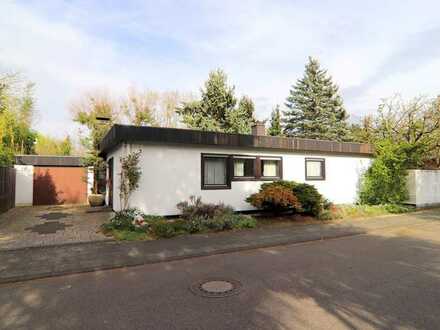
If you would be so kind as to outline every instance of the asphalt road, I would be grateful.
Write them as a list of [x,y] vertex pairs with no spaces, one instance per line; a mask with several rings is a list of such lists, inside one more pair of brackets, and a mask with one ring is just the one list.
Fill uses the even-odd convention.
[[[0,329],[244,329],[440,329],[440,224],[431,224],[403,227],[347,238],[242,252],[115,270],[51,278],[0,286]],[[208,298],[197,296],[189,290],[190,285],[202,279],[223,277],[238,280],[244,287],[238,295],[222,298]]]

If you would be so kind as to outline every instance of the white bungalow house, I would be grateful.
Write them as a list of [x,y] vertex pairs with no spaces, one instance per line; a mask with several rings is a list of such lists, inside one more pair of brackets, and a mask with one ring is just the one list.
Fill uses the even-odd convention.
[[260,185],[265,182],[282,179],[313,184],[326,198],[335,203],[352,203],[356,202],[361,175],[370,165],[373,155],[373,147],[367,144],[349,143],[304,139],[265,136],[264,124],[259,123],[253,127],[251,135],[230,134],[183,129],[114,125],[101,142],[100,153],[108,163],[108,192],[106,198],[107,204],[115,210],[120,210],[119,186],[120,158],[131,151],[142,150],[140,164],[142,171],[139,188],[130,196],[130,207],[136,207],[149,214],[166,215],[175,215],[179,213],[176,204],[187,199],[192,195],[201,196],[203,201],[215,203],[223,202],[232,206],[238,211],[246,211],[254,208],[244,200],[251,194],[258,191]]

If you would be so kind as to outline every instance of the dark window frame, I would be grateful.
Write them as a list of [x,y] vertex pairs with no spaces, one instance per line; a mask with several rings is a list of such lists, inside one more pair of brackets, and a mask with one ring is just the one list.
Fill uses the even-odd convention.
[[[231,181],[277,181],[283,179],[283,157],[275,156],[262,156],[238,154],[227,154],[205,153],[201,153],[201,190],[227,190],[231,189]],[[225,158],[227,163],[226,174],[226,179],[227,183],[224,185],[213,185],[205,184],[204,179],[205,164],[204,160],[211,157],[214,158]],[[234,159],[239,159],[244,158],[248,159],[250,158],[254,159],[254,177],[238,177],[234,176]],[[262,169],[262,160],[277,160],[279,165],[277,169],[278,175],[274,177],[263,176]]]
[[[326,169],[325,158],[305,158],[305,180],[310,181],[325,181],[326,179]],[[310,162],[320,162],[321,166],[321,176],[309,176],[307,172],[307,163]]]
[[[260,169],[260,181],[271,181],[282,180],[283,176],[283,161],[282,157],[278,157],[264,156],[263,157],[259,157]],[[273,160],[278,161],[277,171],[277,175],[275,176],[264,176],[263,173],[264,166],[263,165],[263,161],[266,160]]]
[[[230,163],[231,165],[230,159],[230,155],[225,154],[203,153],[201,155],[201,189],[204,190],[227,190],[231,189],[231,177],[230,172],[231,174]],[[225,165],[226,163],[226,184],[222,185],[219,185],[205,184],[205,159],[207,159],[208,158],[221,158],[226,160]]]
[[[234,181],[255,181],[255,178],[256,180],[258,176],[257,169],[257,164],[258,158],[257,156],[249,155],[231,155],[231,180]],[[252,159],[253,161],[253,176],[235,176],[235,163],[234,165],[235,160],[239,160],[240,159]]]

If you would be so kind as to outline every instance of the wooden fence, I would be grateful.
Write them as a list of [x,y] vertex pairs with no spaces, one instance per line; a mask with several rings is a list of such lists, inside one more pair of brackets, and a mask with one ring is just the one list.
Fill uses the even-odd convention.
[[16,173],[14,168],[8,167],[0,167],[0,213],[4,212],[15,206],[15,183]]

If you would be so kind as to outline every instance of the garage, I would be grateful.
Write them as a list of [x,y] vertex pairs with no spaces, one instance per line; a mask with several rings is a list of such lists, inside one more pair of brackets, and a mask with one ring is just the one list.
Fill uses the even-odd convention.
[[16,206],[33,205],[51,205],[74,204],[86,204],[88,192],[93,185],[90,181],[93,177],[89,172],[88,168],[83,166],[81,161],[81,157],[73,156],[49,156],[27,155],[16,156],[16,163],[15,167],[17,175],[16,180]]

